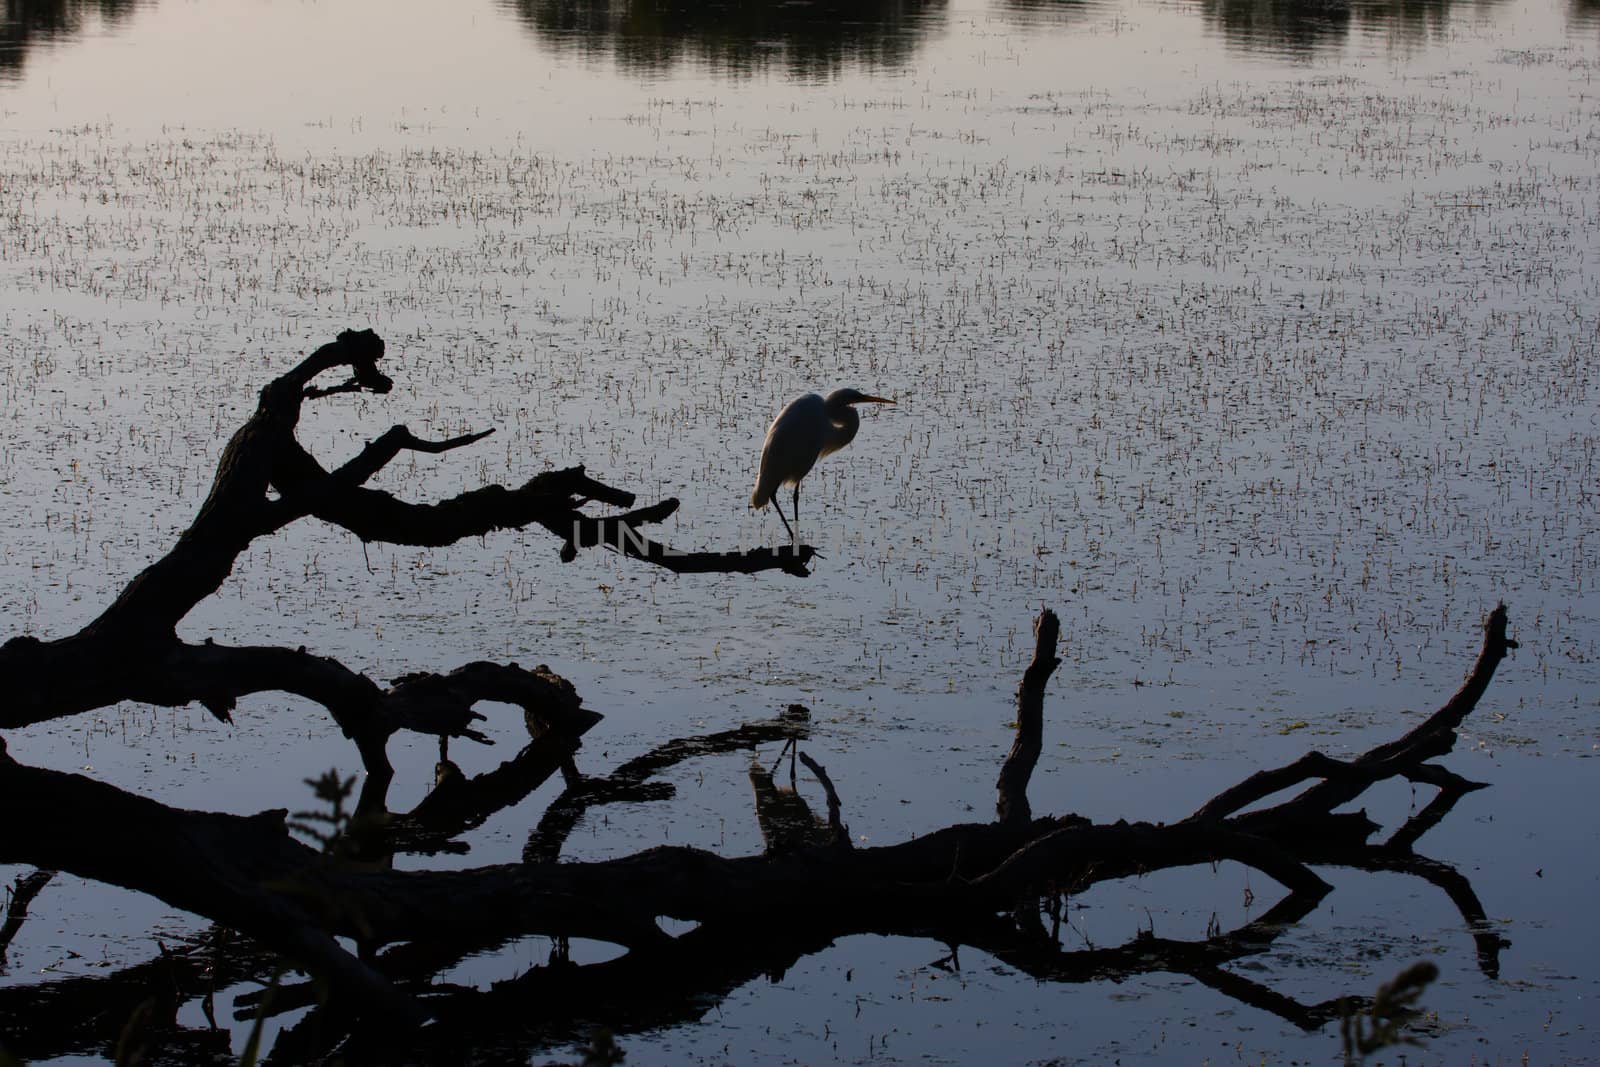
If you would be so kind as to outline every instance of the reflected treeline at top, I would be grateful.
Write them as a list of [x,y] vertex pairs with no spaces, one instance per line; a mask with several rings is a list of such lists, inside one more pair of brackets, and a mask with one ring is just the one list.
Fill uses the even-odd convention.
[[1019,25],[1049,24],[1061,26],[1076,22],[1091,13],[1102,10],[1108,6],[1108,0],[999,0],[999,5],[1006,16]]
[[1600,0],[1569,0],[1568,10],[1569,25],[1590,28],[1600,25]]
[[1211,31],[1220,33],[1231,45],[1248,51],[1308,59],[1318,52],[1343,46],[1353,29],[1383,36],[1390,44],[1406,50],[1443,37],[1453,14],[1485,10],[1498,5],[1502,0],[1279,0],[1199,0],[1203,16]]
[[724,74],[751,74],[776,68],[803,79],[826,79],[850,65],[872,69],[891,68],[906,63],[929,33],[943,24],[946,0],[499,0],[549,47],[593,57],[614,57],[622,68],[638,73],[660,73],[688,60]]
[[16,77],[24,65],[29,49],[76,36],[98,20],[103,25],[114,25],[144,4],[147,0],[3,0],[4,19],[0,24],[0,81]]

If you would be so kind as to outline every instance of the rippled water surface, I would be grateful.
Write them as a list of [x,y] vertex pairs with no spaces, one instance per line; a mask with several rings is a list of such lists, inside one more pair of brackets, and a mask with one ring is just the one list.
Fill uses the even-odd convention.
[[[103,2],[7,4],[0,48],[0,481],[10,520],[0,548],[0,605],[12,631],[57,636],[85,623],[189,522],[224,443],[268,378],[345,327],[373,327],[389,341],[391,396],[319,404],[300,436],[331,463],[397,421],[434,436],[494,427],[476,448],[395,465],[377,484],[419,501],[580,461],[602,480],[684,503],[661,536],[682,548],[750,546],[783,537],[776,515],[745,508],[766,423],[790,396],[847,384],[897,397],[804,482],[800,529],[824,554],[812,578],[674,577],[594,551],[566,565],[545,533],[500,533],[440,551],[389,548],[306,525],[257,543],[185,636],[309,646],[382,679],[485,657],[551,664],[606,715],[582,754],[597,771],[666,739],[809,705],[820,723],[809,749],[837,783],[854,836],[883,844],[988,813],[1039,606],[1062,613],[1064,664],[1050,688],[1036,810],[1175,820],[1232,780],[1315,747],[1345,756],[1399,733],[1451,691],[1472,660],[1482,614],[1505,599],[1520,643],[1445,763],[1483,782],[1421,846],[1465,873],[1511,946],[1490,978],[1445,895],[1419,880],[1340,870],[1323,908],[1236,971],[1301,1002],[1367,994],[1410,961],[1439,963],[1418,1063],[1582,1062],[1592,1057],[1594,958],[1597,567],[1596,253],[1600,253],[1595,8],[1587,3],[939,2],[715,4]],[[623,1037],[630,1062],[1335,1062],[1337,1026],[1309,1031],[1183,976],[1041,985],[976,952],[943,971],[934,944],[852,938],[778,979],[741,988],[693,1025]],[[178,805],[248,811],[303,803],[302,776],[358,761],[324,714],[276,696],[243,703],[230,730],[199,711],[129,707],[6,735],[18,760],[94,774]],[[65,880],[38,901],[2,981],[15,985],[148,958],[152,931],[194,925],[153,902]],[[1097,888],[1069,916],[1082,943],[1119,944],[1142,929],[1189,938],[1260,915],[1264,876],[1228,866]],[[758,851],[743,755],[683,767],[674,803],[613,810],[574,836],[570,856],[611,856],[665,841]],[[471,863],[516,858],[547,791],[477,832]],[[433,746],[397,743],[397,804],[415,801],[432,777]],[[451,976],[485,985],[544,958],[532,941]],[[1394,787],[1368,807],[1390,825],[1429,797]],[[471,771],[499,755],[451,750]],[[520,723],[489,726],[514,748]]]

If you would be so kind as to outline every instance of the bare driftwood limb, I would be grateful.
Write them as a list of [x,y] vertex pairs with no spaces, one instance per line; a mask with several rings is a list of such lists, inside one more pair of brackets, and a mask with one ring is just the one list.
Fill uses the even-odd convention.
[[19,876],[8,890],[3,924],[0,924],[0,972],[4,972],[6,951],[26,920],[30,904],[53,878],[57,872],[50,870],[35,870],[25,875]]
[[1268,951],[1282,934],[1314,911],[1323,898],[1322,893],[1290,894],[1258,918],[1236,929],[1196,942],[1157,937],[1145,932],[1119,947],[1067,950],[1037,939],[1024,939],[1002,930],[992,940],[975,939],[974,944],[1031,977],[1043,981],[1070,983],[1123,979],[1156,972],[1184,974],[1236,1000],[1268,1012],[1309,1031],[1339,1017],[1339,997],[1310,1006],[1222,968],[1226,963]]
[[232,1063],[230,1032],[202,1027],[184,1028],[176,1021],[179,1007],[206,999],[213,990],[259,979],[272,972],[274,957],[248,940],[214,927],[191,939],[161,941],[150,959],[124,968],[57,979],[46,983],[0,987],[0,1029],[9,1052],[29,1063],[68,1056],[87,1057],[101,1055],[113,1047],[135,1009],[146,1002],[155,1005],[154,1018],[164,1031],[161,1063]]
[[843,847],[850,847],[849,830],[842,823],[842,805],[834,785],[825,768],[804,752],[798,752],[798,758],[813,774],[823,788],[827,807],[827,825],[833,844]]
[[[1338,1001],[1307,1005],[1222,969],[1224,963],[1269,950],[1277,938],[1316,907],[1321,895],[1292,894],[1260,918],[1232,932],[1191,943],[1141,935],[1120,948],[1065,951],[1024,935],[1007,918],[974,916],[933,928],[909,917],[902,921],[774,910],[755,935],[740,925],[705,923],[654,952],[632,953],[606,963],[578,967],[557,958],[485,993],[445,988],[427,1004],[438,1024],[416,1035],[421,1048],[447,1054],[445,1046],[432,1044],[442,1035],[470,1034],[491,1047],[508,1043],[537,1045],[556,1039],[580,1039],[591,1025],[602,1024],[622,1032],[643,1031],[695,1021],[706,1015],[708,1003],[762,977],[777,979],[804,957],[824,950],[837,938],[856,933],[898,934],[978,947],[1039,981],[1075,984],[1163,972],[1189,975],[1243,1002],[1310,1030],[1338,1017]],[[628,1011],[597,1011],[597,1005],[625,1003]],[[352,1052],[368,1050],[359,1036]]]
[[827,806],[827,819],[818,818],[798,790],[791,763],[790,783],[787,787],[775,783],[773,772],[754,759],[748,773],[753,792],[755,813],[768,856],[810,847],[825,846],[847,849],[852,846],[841,820],[841,805],[835,788],[825,769],[812,758],[791,745],[785,745],[785,751],[791,751],[816,777],[823,788]]
[[1028,823],[1032,818],[1026,790],[1041,751],[1044,687],[1060,662],[1055,653],[1059,635],[1059,621],[1054,611],[1043,610],[1035,623],[1036,646],[1033,658],[1020,683],[1017,696],[1018,718],[1013,746],[1002,766],[998,783],[997,815],[1002,822]]
[[[464,993],[394,986],[395,956],[358,960],[339,949],[333,936],[355,937],[371,947],[402,941],[477,945],[526,934],[602,939],[628,950],[615,962],[548,975],[570,996],[593,980],[617,998],[665,965],[705,978],[700,994],[749,977],[751,966],[782,967],[785,953],[814,951],[840,935],[866,931],[972,944],[1031,960],[1035,971],[1083,974],[1084,959],[1104,970],[1109,956],[1057,961],[1059,946],[1013,915],[1017,900],[1048,886],[1075,893],[1099,881],[1229,858],[1268,875],[1286,887],[1285,910],[1313,907],[1329,890],[1311,865],[1330,864],[1407,872],[1441,886],[1475,929],[1484,913],[1463,879],[1448,867],[1387,845],[1344,845],[1367,822],[1339,821],[1331,838],[1305,832],[1337,816],[1291,800],[1293,816],[1197,818],[1166,826],[1143,824],[1090,825],[1075,817],[954,826],[902,844],[842,850],[832,835],[754,856],[724,857],[689,847],[660,847],[612,860],[558,864],[536,861],[456,871],[396,871],[333,860],[289,838],[279,813],[250,817],[176,811],[75,776],[0,761],[0,805],[27,797],[60,813],[49,833],[10,835],[0,860],[53,866],[140,890],[237,926],[320,973],[347,1007],[392,1019],[453,1016]],[[666,746],[601,779],[576,778],[566,799],[578,810],[616,795],[638,800],[649,775],[696,754],[731,750],[804,732],[804,719],[793,711],[771,723]],[[1246,988],[1215,968],[1221,958],[1259,935],[1248,928],[1190,950],[1148,942],[1129,946],[1155,969],[1174,969],[1221,988]],[[1440,742],[1400,748],[1388,743],[1341,767],[1381,768],[1387,776],[1402,776]],[[1504,638],[1492,615],[1471,689],[1493,668],[1493,643]],[[787,937],[757,950],[745,948],[783,914]],[[692,933],[672,938],[655,925],[659,915],[699,924]],[[541,759],[544,778],[572,758],[557,748]],[[201,872],[181,875],[180,855],[209,857]],[[1263,991],[1250,996],[1291,1019],[1295,1013]],[[566,819],[540,851],[552,855],[572,823]],[[551,995],[544,978],[530,976],[517,985]],[[1479,935],[1480,960],[1502,944]],[[138,844],[122,829],[132,821],[146,830]],[[1455,724],[1467,710],[1454,700],[1447,706]],[[712,944],[726,955],[708,960]]]
[[[293,692],[322,705],[351,739],[380,785],[387,781],[386,740],[398,729],[481,740],[470,705],[501,681],[450,676],[436,685],[419,677],[388,690],[334,660],[289,649],[186,644],[176,637],[176,626],[199,602],[217,591],[249,544],[303,518],[318,518],[371,541],[416,545],[444,545],[495,530],[542,526],[562,538],[569,559],[579,546],[610,545],[631,557],[679,572],[754,573],[772,569],[803,576],[815,550],[683,553],[638,535],[639,526],[664,520],[679,507],[674,499],[609,517],[590,516],[581,509],[591,502],[632,509],[634,494],[598,482],[580,466],[543,472],[516,488],[491,485],[433,503],[410,503],[364,485],[403,452],[439,454],[471,446],[489,430],[430,442],[397,425],[330,472],[297,442],[295,432],[305,403],[349,393],[387,394],[393,382],[378,369],[386,348],[375,332],[344,331],[262,389],[256,411],[226,443],[207,499],[172,549],[132,579],[106,610],[80,632],[48,641],[25,635],[0,645],[0,684],[13,697],[0,708],[0,728],[30,725],[128,700],[171,706],[199,703],[224,722],[244,695],[269,691]],[[329,386],[316,381],[331,371],[348,374]],[[437,704],[428,698],[449,689],[449,699]]]
[[1474,941],[1480,971],[1488,978],[1498,978],[1500,971],[1499,954],[1512,943],[1501,935],[1489,919],[1469,880],[1451,866],[1427,857],[1392,851],[1385,847],[1363,853],[1341,855],[1336,851],[1325,856],[1325,862],[1368,871],[1384,871],[1414,876],[1440,889],[1456,908]]
[[[217,590],[249,543],[302,518],[320,518],[368,539],[429,546],[502,529],[541,526],[559,538],[563,560],[596,546],[678,572],[807,572],[813,548],[679,553],[640,532],[677,511],[676,499],[646,505],[574,467],[543,472],[519,487],[489,486],[430,504],[409,503],[365,484],[405,451],[437,455],[477,443],[483,431],[430,442],[396,426],[330,472],[294,440],[303,404],[351,392],[388,393],[383,341],[369,331],[345,333],[263,388],[258,408],[224,448],[209,496],[172,550],[130,581],[106,611],[78,633],[51,640],[20,636],[0,646],[0,728],[38,723],[128,699],[175,707],[196,701],[226,721],[241,697],[286,690],[321,705],[352,741],[368,772],[348,846],[320,851],[294,839],[281,809],[247,816],[176,809],[81,776],[18,765],[0,742],[0,812],[29,811],[0,832],[0,858],[137,890],[240,932],[314,976],[314,985],[275,989],[278,1005],[322,1003],[284,1039],[288,1055],[404,1038],[456,1046],[520,1026],[515,1039],[576,1024],[600,1005],[630,1012],[611,1026],[693,1018],[714,997],[857,932],[916,937],[981,947],[1048,981],[1075,981],[1160,970],[1182,973],[1301,1025],[1321,1025],[1327,1005],[1303,1005],[1222,969],[1224,962],[1262,950],[1331,891],[1314,867],[1332,865],[1401,872],[1442,888],[1474,933],[1481,967],[1492,974],[1502,945],[1465,877],[1412,848],[1474,784],[1431,761],[1446,754],[1510,648],[1503,605],[1486,619],[1484,645],[1461,690],[1414,730],[1349,761],[1315,753],[1243,780],[1177,823],[1095,825],[1076,815],[1034,818],[1026,790],[1042,754],[1044,688],[1056,667],[1060,624],[1051,611],[1037,619],[1035,654],[1018,690],[1017,736],[998,776],[996,821],[950,826],[895,845],[850,848],[835,784],[818,762],[801,755],[827,796],[826,821],[757,764],[750,774],[768,847],[762,855],[726,857],[698,848],[660,847],[604,861],[556,863],[572,830],[595,805],[668,799],[673,788],[655,776],[689,758],[808,737],[809,717],[798,705],[772,721],[666,744],[599,777],[578,770],[580,740],[600,718],[549,668],[478,662],[380,683],[337,661],[298,649],[180,642],[175,627],[199,601]],[[1121,949],[1062,952],[1056,900],[1102,881],[1227,859],[1279,881],[1286,895],[1257,922],[1189,944],[1142,936]],[[393,870],[395,851],[460,851],[459,834],[517,805],[558,773],[566,788],[537,821],[520,862],[456,870]],[[435,977],[466,952],[534,934],[553,938],[552,961],[486,993],[436,985]],[[437,736],[441,752],[434,791],[410,813],[389,815],[387,741],[400,729]],[[452,737],[488,743],[477,704],[506,701],[520,707],[532,741],[494,770],[467,778],[447,756]],[[1438,796],[1381,845],[1366,814],[1336,810],[1389,777],[1438,788]],[[571,937],[611,942],[623,954],[603,964],[575,966],[563,951]],[[141,1035],[178,1028],[172,996],[140,1007]],[[660,917],[696,925],[677,937],[664,932]],[[1254,809],[1283,789],[1305,785],[1292,799]],[[0,990],[0,1019],[25,996]],[[625,510],[591,516],[591,503]]]
[[1245,818],[1257,827],[1292,819],[1312,811],[1326,812],[1353,799],[1374,782],[1391,777],[1429,776],[1431,772],[1423,769],[1425,761],[1452,751],[1458,725],[1479,701],[1504,656],[1519,645],[1506,637],[1507,611],[1502,603],[1485,619],[1483,644],[1473,668],[1459,691],[1427,719],[1398,740],[1375,748],[1348,764],[1314,752],[1285,767],[1256,774],[1207,802],[1195,814],[1194,819],[1217,819],[1231,816],[1255,802],[1307,779],[1321,777],[1322,781],[1287,802]]
[[523,853],[525,862],[555,861],[581,817],[592,807],[610,803],[669,799],[675,793],[669,783],[649,782],[650,778],[684,761],[706,755],[750,750],[773,741],[796,741],[809,737],[810,717],[808,709],[795,703],[774,718],[707,735],[673,740],[624,763],[609,775],[595,778],[584,778],[573,764],[564,770],[568,788],[549,806],[530,836]]
[[465,854],[468,846],[454,839],[480,825],[495,813],[515,807],[557,773],[578,748],[577,738],[553,730],[531,741],[513,757],[491,771],[468,778],[451,761],[443,760],[437,765],[434,789],[409,813],[394,816],[383,829],[382,850],[415,853],[448,851]]

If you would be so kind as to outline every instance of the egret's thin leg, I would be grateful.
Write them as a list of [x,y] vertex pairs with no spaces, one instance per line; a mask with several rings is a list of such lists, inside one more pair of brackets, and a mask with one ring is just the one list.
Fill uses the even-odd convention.
[[796,482],[794,487],[793,496],[793,508],[796,526],[798,524],[798,500],[800,483]]
[[783,523],[791,538],[791,543],[797,543],[797,539],[792,528],[789,523],[787,518],[783,515],[778,497],[775,493],[771,500],[772,505],[779,515]]

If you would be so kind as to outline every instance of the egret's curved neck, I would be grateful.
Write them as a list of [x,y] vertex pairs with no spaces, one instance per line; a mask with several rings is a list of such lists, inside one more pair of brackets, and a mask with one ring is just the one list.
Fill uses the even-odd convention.
[[827,408],[829,425],[820,455],[826,455],[842,449],[852,441],[858,432],[860,423],[859,415],[852,405],[841,404]]

